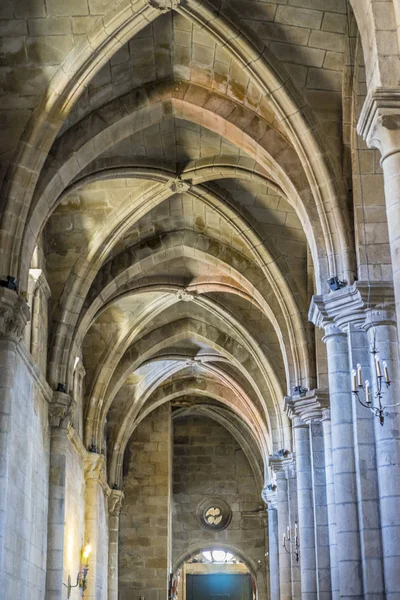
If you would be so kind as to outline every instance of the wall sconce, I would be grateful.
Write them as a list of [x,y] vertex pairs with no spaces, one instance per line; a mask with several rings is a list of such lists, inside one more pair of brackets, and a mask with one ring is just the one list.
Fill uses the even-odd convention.
[[69,599],[71,595],[71,589],[79,587],[84,593],[85,589],[86,591],[89,566],[88,562],[90,554],[92,549],[90,543],[83,548],[82,554],[82,570],[78,573],[75,585],[72,585],[70,575],[68,575],[68,584],[63,584],[67,589],[67,598]]
[[[287,534],[283,534],[283,546],[285,550],[289,555],[292,551],[297,563],[299,560],[299,555],[300,547],[298,537],[298,525],[296,520],[295,523],[295,538],[294,543],[291,539],[290,526],[287,527]],[[287,547],[287,541],[289,544],[289,550]],[[292,549],[293,546],[293,551]]]

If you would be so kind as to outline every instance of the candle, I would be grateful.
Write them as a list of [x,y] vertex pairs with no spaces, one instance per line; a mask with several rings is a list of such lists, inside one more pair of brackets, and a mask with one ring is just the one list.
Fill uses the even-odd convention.
[[352,373],[352,390],[355,391],[356,391],[357,387],[357,374],[355,370],[353,368]]
[[288,525],[287,528],[287,539],[290,540],[290,529]]
[[357,382],[359,387],[362,387],[362,372],[361,365],[359,364],[357,364]]
[[367,404],[369,404],[371,403],[371,399],[370,384],[368,380],[366,380],[365,385],[366,400]]
[[375,362],[376,370],[377,377],[382,377],[381,367],[378,353],[375,358]]
[[383,361],[384,375],[386,383],[390,383],[388,370],[387,363],[386,361]]

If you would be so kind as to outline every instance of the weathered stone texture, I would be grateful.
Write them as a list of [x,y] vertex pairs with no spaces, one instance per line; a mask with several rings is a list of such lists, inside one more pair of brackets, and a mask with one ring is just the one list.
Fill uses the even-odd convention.
[[44,597],[46,577],[48,488],[49,466],[49,432],[47,410],[47,401],[32,373],[28,357],[21,353],[13,341],[1,339],[0,344],[0,482],[1,486],[0,503],[0,600],[16,597],[31,600]]
[[125,501],[120,515],[119,588],[119,599],[129,600],[133,594],[138,597],[143,594],[148,600],[164,600],[167,594],[168,576],[170,561],[170,509],[171,487],[171,415],[169,406],[163,406],[154,411],[138,425],[130,441],[126,458],[124,482]]
[[[174,419],[173,498],[174,502],[173,525],[173,548],[174,562],[181,556],[207,546],[214,548],[218,546],[218,542],[229,547],[235,548],[264,569],[266,524],[259,492],[251,469],[245,454],[231,434],[221,425],[208,418],[197,416]],[[196,510],[200,502],[209,497],[221,497],[232,509],[232,521],[224,531],[214,533],[201,527],[196,517]]]

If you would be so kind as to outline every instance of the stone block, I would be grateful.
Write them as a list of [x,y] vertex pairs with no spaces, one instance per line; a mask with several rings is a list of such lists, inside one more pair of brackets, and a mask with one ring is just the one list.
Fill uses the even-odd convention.
[[290,44],[278,43],[271,43],[271,49],[282,61],[290,63],[299,64],[312,67],[321,67],[325,57],[325,52],[322,50]]
[[28,2],[25,0],[14,0],[14,16],[18,18],[28,18],[32,17],[36,18],[41,17],[46,17],[46,9],[45,0],[32,0]]
[[27,61],[25,45],[25,41],[24,38],[18,37],[6,37],[0,40],[0,66],[5,66],[9,67],[21,65],[25,65]]
[[71,51],[73,44],[72,36],[56,35],[58,36],[45,36],[29,37],[27,40],[27,51],[29,61],[35,64],[42,65],[56,65],[62,62],[70,51]]
[[320,29],[323,17],[323,13],[321,11],[305,9],[306,8],[298,8],[291,6],[280,5],[277,9],[275,18],[275,22],[295,26],[313,29]]
[[28,21],[29,33],[31,36],[64,35],[71,33],[71,23],[70,19],[66,18],[56,18],[48,17],[45,19],[31,19]]
[[49,16],[53,16],[57,17],[64,16],[77,16],[88,15],[89,11],[87,3],[87,0],[70,0],[66,2],[62,0],[46,0],[47,11]]
[[331,51],[338,52],[344,52],[344,36],[336,33],[332,33],[324,31],[312,31],[309,41],[309,46],[314,48],[318,48]]

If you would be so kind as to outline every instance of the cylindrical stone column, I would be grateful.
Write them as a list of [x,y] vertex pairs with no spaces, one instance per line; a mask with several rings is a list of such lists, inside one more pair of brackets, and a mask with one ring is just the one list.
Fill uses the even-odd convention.
[[336,522],[335,499],[335,494],[333,473],[332,452],[331,429],[331,420],[330,409],[324,409],[322,420],[324,440],[325,473],[328,521],[329,546],[330,556],[331,584],[332,600],[337,600],[340,598],[339,585],[338,562],[336,538]]
[[[374,427],[374,418],[371,412],[363,407],[353,394],[353,427],[355,458],[356,478],[358,501],[358,514],[362,559],[364,599],[379,600],[385,598],[384,591],[381,534],[381,524],[379,510],[379,498]],[[370,370],[370,349],[366,333],[363,327],[366,313],[362,312],[359,319],[355,313],[352,322],[347,324],[350,366],[350,370],[356,368],[358,363],[362,366],[363,380],[371,381]],[[351,379],[349,373],[348,386],[351,387]],[[362,390],[360,390],[361,399],[365,401]]]
[[[298,518],[297,480],[295,460],[293,461],[286,469],[288,485],[288,495],[289,517],[289,525],[293,534],[295,530],[295,524]],[[292,594],[292,600],[301,600],[301,585],[300,562],[296,560],[294,552],[291,553],[291,572]]]
[[66,498],[66,476],[68,443],[67,425],[59,427],[52,427],[51,432],[49,489],[48,516],[47,559],[46,600],[63,600],[66,594],[63,577],[64,557],[65,506]]
[[[383,426],[379,425],[379,420],[375,419],[376,452],[382,539],[385,589],[385,597],[390,600],[400,599],[400,519],[399,515],[400,495],[400,407],[393,406],[386,409],[385,421]],[[389,388],[383,385],[384,396],[381,403],[386,406],[400,402],[400,382],[398,340],[396,325],[396,318],[394,312],[383,310],[374,310],[369,312],[367,323],[368,336],[371,346],[375,343],[380,353],[380,359],[387,362],[391,383]],[[378,389],[375,370],[374,357],[371,353],[371,371],[373,375],[374,390]]]
[[295,443],[297,480],[299,527],[299,536],[301,561],[300,565],[301,575],[301,594],[303,599],[308,600],[316,600],[318,596],[317,593],[317,582],[315,550],[314,514],[311,463],[309,431],[309,427],[300,417],[294,417],[293,424]]
[[319,600],[331,600],[332,596],[331,587],[330,562],[328,519],[326,489],[325,463],[323,433],[322,425],[319,419],[312,419],[309,424],[311,459],[312,483],[314,514],[315,548],[315,552],[318,596]]
[[[271,600],[280,600],[279,560],[279,544],[278,521],[278,515],[276,507],[273,503],[268,504],[268,525],[269,547],[269,561],[270,583],[270,592]],[[109,600],[114,600],[113,596],[110,596]],[[116,596],[115,600],[117,600]]]
[[122,491],[118,490],[112,490],[109,499],[109,541],[108,564],[108,600],[118,600],[118,555],[119,533],[119,521],[124,495]]
[[333,324],[328,324],[325,329],[325,341],[327,348],[331,410],[332,455],[333,461],[336,513],[336,535],[340,590],[340,597],[355,600],[364,598],[363,591],[362,568],[358,515],[356,475],[354,448],[353,419],[347,334],[341,331]]
[[[397,328],[400,333],[400,254],[399,250],[400,244],[400,147],[399,145],[400,139],[398,123],[396,123],[397,127],[388,129],[383,137],[384,145],[382,149],[382,155],[381,165],[383,170],[387,220],[392,264],[394,291],[396,307],[397,321]],[[397,139],[391,143],[389,139],[392,133]],[[393,150],[397,145],[397,151]],[[384,128],[380,128],[381,133]]]
[[288,553],[283,545],[283,537],[286,533],[289,522],[288,489],[286,474],[283,470],[276,471],[277,491],[278,532],[279,548],[279,568],[280,590],[280,600],[291,600],[292,596],[291,587],[291,562],[290,553]]

